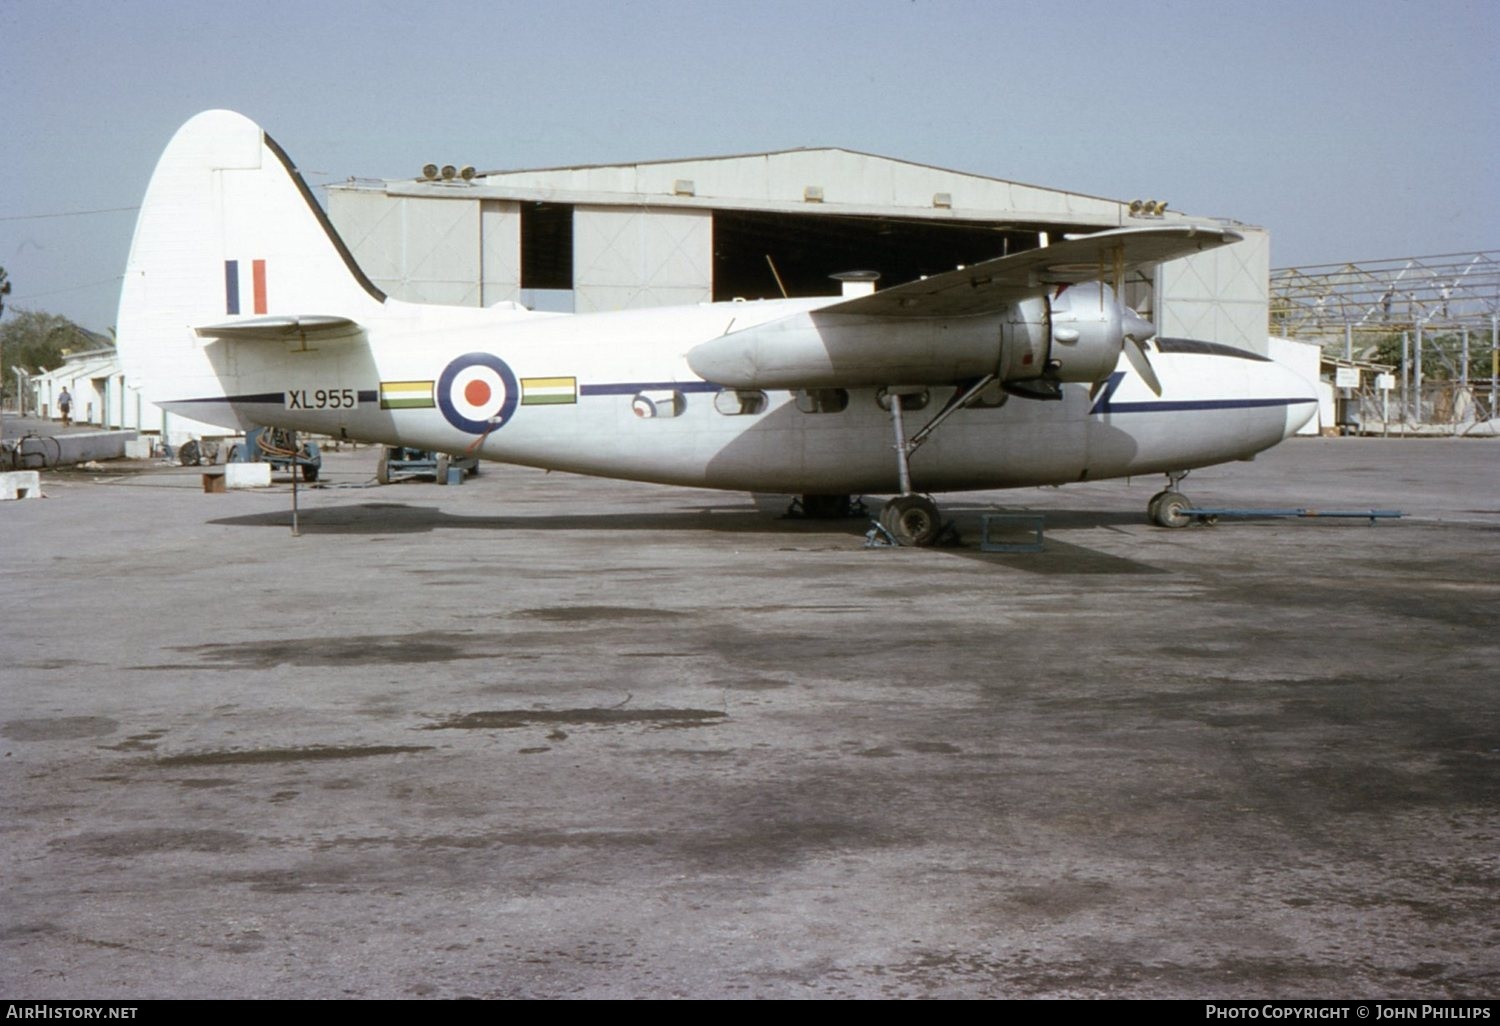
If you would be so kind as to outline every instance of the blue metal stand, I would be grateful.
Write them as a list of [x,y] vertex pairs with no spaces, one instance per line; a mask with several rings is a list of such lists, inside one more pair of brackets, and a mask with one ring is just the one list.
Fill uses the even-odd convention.
[[1221,517],[1235,518],[1345,518],[1368,519],[1372,526],[1378,519],[1394,519],[1403,517],[1402,511],[1388,510],[1321,510],[1313,508],[1271,508],[1265,509],[1243,508],[1205,508],[1189,507],[1180,510],[1181,514],[1210,523]]
[[[1044,551],[1044,518],[1041,514],[1019,513],[984,514],[981,518],[981,531],[980,550],[988,552],[1027,553]],[[991,539],[992,525],[1006,530],[1030,532],[1031,540],[1015,542],[1002,542]]]

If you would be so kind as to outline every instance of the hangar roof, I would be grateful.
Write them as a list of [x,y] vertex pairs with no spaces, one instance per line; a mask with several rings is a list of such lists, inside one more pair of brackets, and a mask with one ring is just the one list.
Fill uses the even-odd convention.
[[471,181],[390,180],[381,182],[351,182],[343,188],[380,188],[388,194],[477,199],[503,199],[576,204],[759,210],[1014,223],[1103,227],[1185,219],[1175,212],[1149,219],[1132,218],[1127,202],[1008,181],[839,148],[806,148],[752,154],[481,172]]

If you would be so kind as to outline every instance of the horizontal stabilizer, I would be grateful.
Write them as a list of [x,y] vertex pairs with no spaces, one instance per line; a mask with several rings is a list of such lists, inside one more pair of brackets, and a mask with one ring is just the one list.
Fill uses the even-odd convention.
[[1087,281],[1110,281],[1135,268],[1183,257],[1242,240],[1242,234],[1218,225],[1180,225],[1106,231],[983,262],[821,308],[820,314],[830,313],[919,318],[967,316],[991,312],[1004,305],[1042,294],[1056,286]]
[[217,338],[249,342],[319,342],[323,343],[356,341],[363,337],[363,329],[357,322],[345,317],[317,315],[296,316],[265,316],[197,327],[194,332],[201,338]]

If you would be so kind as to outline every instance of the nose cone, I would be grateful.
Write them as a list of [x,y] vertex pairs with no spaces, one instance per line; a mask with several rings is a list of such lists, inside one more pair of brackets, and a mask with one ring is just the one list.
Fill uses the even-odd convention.
[[1145,342],[1155,336],[1156,330],[1153,324],[1126,306],[1122,312],[1122,323],[1121,330],[1124,337],[1140,342]]
[[1284,364],[1277,363],[1277,368],[1282,379],[1282,385],[1287,402],[1283,438],[1290,438],[1312,420],[1319,410],[1319,393],[1318,386]]

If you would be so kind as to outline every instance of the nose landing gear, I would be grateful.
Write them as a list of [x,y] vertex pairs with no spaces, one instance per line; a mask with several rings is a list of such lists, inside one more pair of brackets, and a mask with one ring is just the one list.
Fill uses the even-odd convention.
[[1189,471],[1169,471],[1167,488],[1153,496],[1149,501],[1147,510],[1149,519],[1157,525],[1166,528],[1180,528],[1188,525],[1193,519],[1182,511],[1192,508],[1192,503],[1178,489],[1179,482],[1188,475]]

